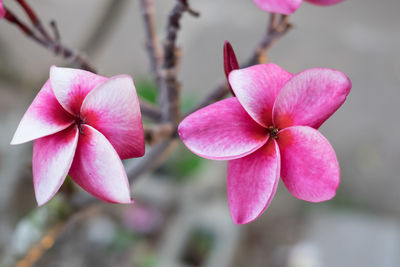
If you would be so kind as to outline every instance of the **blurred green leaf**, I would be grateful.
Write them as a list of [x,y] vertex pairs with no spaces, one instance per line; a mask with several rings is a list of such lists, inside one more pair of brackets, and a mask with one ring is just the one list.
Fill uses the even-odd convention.
[[153,81],[148,78],[140,78],[136,80],[135,81],[135,85],[139,98],[145,99],[151,103],[156,103],[157,99],[157,93],[158,91],[157,86]]
[[140,240],[140,237],[134,233],[125,229],[121,227],[116,231],[116,232],[112,243],[110,247],[111,250],[115,251],[124,250],[130,247],[135,243]]
[[182,182],[189,179],[193,178],[196,172],[202,165],[205,161],[204,159],[197,156],[190,151],[184,146],[180,145],[174,152],[171,156],[165,163],[162,168],[164,170],[172,177]]

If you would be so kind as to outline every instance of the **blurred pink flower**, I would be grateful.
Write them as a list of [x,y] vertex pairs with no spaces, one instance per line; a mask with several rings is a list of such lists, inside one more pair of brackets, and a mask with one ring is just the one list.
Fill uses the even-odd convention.
[[4,17],[6,13],[6,11],[3,5],[2,0],[0,0],[0,19]]
[[44,85],[23,117],[10,144],[19,144],[34,140],[33,155],[33,170],[35,193],[38,204],[42,205],[51,199],[60,188],[68,173],[77,184],[88,192],[106,202],[119,203],[131,203],[129,183],[121,159],[143,156],[145,151],[143,128],[138,98],[136,92],[132,78],[126,75],[115,76],[109,79],[83,70],[53,67],[50,70],[50,78]]
[[138,232],[142,234],[150,234],[155,232],[161,227],[162,223],[162,213],[154,206],[146,204],[135,203],[135,205],[126,207],[123,211],[122,217],[122,221],[125,227],[131,230]]
[[351,88],[351,81],[341,72],[329,69],[309,69],[294,75],[274,64],[263,64],[229,72],[229,82],[236,96],[215,103],[195,112],[184,119],[179,125],[178,132],[185,145],[194,153],[205,158],[217,160],[229,160],[227,178],[228,203],[233,220],[237,224],[249,223],[257,218],[267,208],[275,193],[280,176],[289,191],[297,198],[312,202],[326,201],[334,197],[340,181],[340,170],[335,153],[330,144],[317,129],[343,104]]
[[[263,10],[268,12],[275,13],[286,14],[286,15],[294,13],[300,6],[302,4],[303,0],[253,0],[257,6]],[[304,0],[317,5],[326,6],[336,4],[341,2],[345,0]]]

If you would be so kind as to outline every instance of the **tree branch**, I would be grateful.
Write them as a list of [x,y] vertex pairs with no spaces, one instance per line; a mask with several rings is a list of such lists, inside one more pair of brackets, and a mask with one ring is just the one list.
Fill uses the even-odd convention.
[[152,73],[157,84],[160,89],[162,85],[161,67],[163,55],[161,47],[158,40],[155,21],[154,14],[154,4],[153,0],[140,0],[145,31],[146,31],[146,46],[150,60],[151,67]]
[[156,122],[159,122],[161,119],[161,114],[160,110],[150,103],[142,99],[139,99],[140,103],[140,105],[141,113],[147,117],[148,118]]
[[161,111],[163,115],[163,121],[173,121],[177,123],[181,120],[180,108],[180,97],[181,85],[177,78],[178,71],[179,51],[176,45],[177,36],[180,29],[180,21],[184,12],[186,11],[195,16],[200,15],[190,8],[187,0],[176,0],[176,4],[168,16],[167,29],[167,33],[163,48],[164,54],[162,69],[163,81],[161,85],[160,97]]
[[243,67],[247,67],[253,65],[267,62],[267,58],[266,53],[272,46],[276,42],[288,32],[292,27],[289,21],[289,17],[286,15],[281,15],[280,21],[277,23],[278,18],[276,13],[272,13],[267,27],[266,33],[264,37],[256,48],[253,54],[248,61]]
[[43,26],[39,18],[29,4],[23,0],[16,0],[22,7],[29,18],[31,22],[34,27],[38,32],[40,36],[33,30],[25,24],[20,21],[12,12],[6,9],[5,19],[11,23],[15,25],[27,36],[45,48],[53,52],[57,56],[59,56],[67,60],[70,60],[74,63],[80,66],[80,68],[93,72],[96,72],[95,68],[91,66],[91,65],[83,56],[64,45],[54,38],[53,39]]

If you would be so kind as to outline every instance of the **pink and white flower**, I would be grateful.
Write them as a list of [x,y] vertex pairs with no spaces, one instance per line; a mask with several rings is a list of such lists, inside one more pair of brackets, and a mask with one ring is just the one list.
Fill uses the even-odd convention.
[[270,203],[276,191],[280,176],[289,191],[297,198],[312,202],[326,201],[334,197],[340,181],[340,169],[335,153],[327,139],[317,130],[344,102],[351,88],[351,81],[341,72],[330,69],[309,69],[294,75],[274,64],[264,64],[231,71],[229,75],[229,82],[236,96],[215,103],[195,112],[184,119],[179,125],[178,132],[185,145],[194,153],[205,158],[217,160],[229,160],[227,175],[228,202],[233,221],[237,224],[249,223],[263,213]]
[[121,75],[110,78],[106,78],[83,70],[53,67],[50,70],[50,78],[44,85],[24,115],[10,144],[19,144],[34,140],[33,155],[33,172],[35,193],[38,204],[42,205],[51,199],[60,188],[68,174],[78,184],[88,192],[104,201],[114,203],[131,203],[129,183],[121,159],[143,156],[145,151],[143,128],[138,98],[132,78],[127,75]]
[[3,5],[2,0],[0,0],[0,19],[4,17],[6,13],[6,11]]
[[[300,6],[302,4],[303,0],[253,0],[256,5],[263,10],[268,12],[275,13],[286,14],[286,15],[294,13]],[[323,6],[333,5],[345,1],[343,0],[304,0],[313,4]]]

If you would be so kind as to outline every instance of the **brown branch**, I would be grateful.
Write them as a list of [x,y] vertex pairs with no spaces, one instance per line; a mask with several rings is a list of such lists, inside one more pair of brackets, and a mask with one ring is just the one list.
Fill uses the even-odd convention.
[[158,167],[168,155],[172,152],[175,147],[177,143],[175,138],[169,139],[161,142],[155,145],[148,151],[146,153],[144,157],[132,160],[126,165],[126,171],[128,175],[130,183],[137,179],[143,174]]
[[31,30],[28,26],[18,19],[10,10],[6,9],[5,17],[4,18],[9,22],[15,25],[28,37],[32,39],[37,42],[43,46],[47,45],[46,44],[42,39],[37,36],[35,32]]
[[176,46],[176,41],[180,26],[180,20],[186,9],[185,5],[181,1],[177,0],[175,5],[168,17],[166,38],[163,47],[164,53],[162,69],[163,80],[162,81],[160,91],[160,102],[162,114],[162,121],[179,121],[180,117],[180,97],[181,85],[177,79],[177,74],[178,50]]
[[[6,9],[5,19],[11,23],[17,26],[24,34],[55,54],[60,56],[67,60],[71,60],[77,64],[83,69],[96,73],[96,69],[83,57],[61,43],[60,42],[60,37],[57,25],[54,20],[50,24],[54,33],[53,39],[46,31],[46,40],[44,36],[39,36],[28,26],[21,21],[10,11]],[[142,113],[147,117],[155,121],[159,121],[161,117],[161,112],[151,104],[143,100],[140,100],[140,105]],[[23,0],[16,0],[24,9],[31,21],[35,25],[41,25],[40,21],[38,17],[31,7]]]
[[197,17],[199,14],[191,9],[188,4],[188,0],[176,0],[176,3],[168,17],[166,38],[163,45],[164,55],[162,69],[163,80],[162,81],[160,93],[160,99],[161,109],[163,116],[163,121],[172,121],[177,123],[181,120],[180,107],[180,97],[181,85],[177,78],[178,71],[179,51],[176,45],[177,36],[180,29],[180,21],[185,11]]
[[163,123],[150,126],[144,127],[144,133],[146,142],[150,145],[150,146],[158,143],[162,141],[170,139],[176,136],[176,128],[173,123],[166,122],[168,123]]
[[292,27],[289,21],[289,17],[286,15],[281,15],[280,21],[278,22],[277,14],[271,13],[269,23],[267,27],[267,31],[264,37],[256,48],[253,54],[248,61],[243,67],[247,67],[253,65],[267,62],[266,52],[271,48],[273,44],[286,34]]
[[156,122],[160,121],[162,116],[160,110],[150,103],[142,99],[139,99],[140,103],[140,105],[141,113],[147,117],[148,118]]
[[154,4],[153,0],[140,0],[141,7],[144,24],[146,35],[146,46],[150,60],[151,67],[153,76],[159,88],[161,88],[162,78],[161,71],[161,67],[163,55],[161,47],[158,39],[154,15],[155,11],[154,10]]
[[185,116],[186,116],[202,108],[215,102],[223,99],[227,94],[231,92],[230,87],[229,87],[227,82],[224,82],[219,85],[206,96],[203,101],[202,101],[194,108],[185,114]]
[[45,48],[53,52],[57,56],[59,56],[67,60],[71,60],[73,63],[78,64],[81,68],[92,72],[96,72],[95,68],[81,55],[61,43],[56,39],[51,37],[41,23],[38,17],[28,3],[23,0],[16,0],[21,6],[24,10],[26,14],[30,19],[31,23],[41,36],[39,36],[29,27],[20,21],[11,11],[7,10],[5,16],[6,20],[15,25],[27,36]]
[[45,29],[42,24],[39,18],[36,14],[35,12],[25,0],[16,0],[17,3],[22,7],[29,18],[34,27],[38,30],[45,39],[46,40],[50,42],[52,40],[50,36]]

